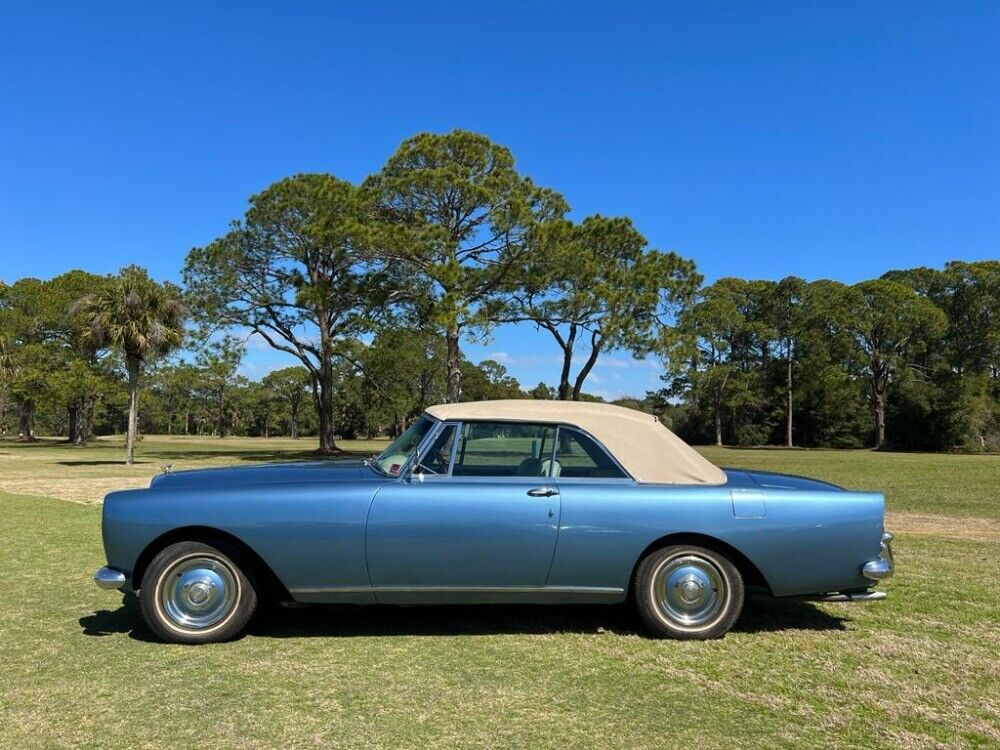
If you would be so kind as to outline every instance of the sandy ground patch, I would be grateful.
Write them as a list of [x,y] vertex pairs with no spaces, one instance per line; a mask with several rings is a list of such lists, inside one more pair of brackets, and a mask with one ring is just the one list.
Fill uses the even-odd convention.
[[19,477],[11,479],[0,479],[0,492],[13,494],[44,497],[85,504],[98,504],[102,502],[105,495],[116,490],[148,487],[150,477],[108,477],[94,478],[84,477],[68,479],[62,478],[35,478]]
[[886,515],[885,528],[895,533],[919,534],[966,539],[984,542],[1000,542],[1000,521],[988,518],[952,518],[940,515],[909,513],[890,513]]

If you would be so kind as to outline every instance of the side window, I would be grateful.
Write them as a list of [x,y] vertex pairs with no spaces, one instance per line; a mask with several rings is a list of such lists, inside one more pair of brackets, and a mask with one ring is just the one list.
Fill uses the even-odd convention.
[[583,433],[570,428],[561,427],[559,430],[556,457],[555,475],[568,478],[627,478],[627,476],[595,441]]
[[439,475],[447,475],[456,431],[456,425],[452,424],[444,427],[427,450],[421,457],[414,469],[416,473]]
[[521,423],[485,422],[467,422],[462,425],[455,462],[452,472],[453,476],[546,477],[556,430],[551,426]]

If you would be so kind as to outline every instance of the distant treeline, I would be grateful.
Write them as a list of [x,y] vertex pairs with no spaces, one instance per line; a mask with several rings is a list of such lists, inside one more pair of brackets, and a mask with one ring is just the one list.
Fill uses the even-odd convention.
[[[1000,261],[953,262],[940,269],[901,270],[851,286],[831,281],[722,279],[706,287],[691,260],[652,248],[628,218],[594,215],[574,223],[564,197],[518,173],[509,150],[478,134],[458,131],[408,138],[378,171],[357,186],[328,174],[295,174],[250,197],[248,212],[217,239],[187,253],[182,286],[158,283],[134,265],[109,278],[74,270],[48,281],[28,278],[0,286],[0,430],[29,441],[37,434],[59,434],[81,444],[95,435],[128,429],[130,451],[137,431],[261,435],[316,435],[321,451],[336,451],[336,438],[396,433],[428,403],[514,397],[584,399],[591,370],[609,349],[663,362],[663,388],[622,402],[657,414],[691,443],[1000,451]],[[543,330],[562,359],[558,380],[526,391],[495,361],[471,363],[462,355],[462,344],[507,323]],[[249,341],[283,352],[298,363],[252,382],[238,373]]]

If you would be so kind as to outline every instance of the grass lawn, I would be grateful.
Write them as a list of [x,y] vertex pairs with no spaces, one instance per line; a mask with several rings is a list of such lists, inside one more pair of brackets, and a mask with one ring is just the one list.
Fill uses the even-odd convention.
[[[309,456],[313,441],[147,437],[138,448],[139,465],[124,468],[118,439],[79,449],[50,442],[29,446],[0,443],[0,748],[212,748],[385,747],[638,748],[999,747],[1000,735],[1000,458],[859,452],[703,449],[715,463],[805,474],[852,487],[886,490],[899,565],[886,602],[868,605],[750,602],[742,620],[724,640],[697,644],[642,638],[629,611],[618,607],[323,608],[272,612],[254,622],[247,637],[232,643],[196,648],[153,643],[134,607],[93,586],[89,576],[102,562],[99,497],[114,487],[143,485],[165,463],[177,468]],[[381,444],[348,443],[345,449],[372,452]]]

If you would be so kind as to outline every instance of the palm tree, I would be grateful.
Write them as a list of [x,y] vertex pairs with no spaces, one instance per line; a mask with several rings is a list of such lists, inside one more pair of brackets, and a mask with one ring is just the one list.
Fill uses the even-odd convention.
[[137,427],[139,379],[144,362],[152,357],[161,356],[178,347],[183,339],[186,310],[179,300],[181,290],[170,284],[160,284],[150,278],[146,269],[133,265],[122,269],[117,276],[109,278],[100,290],[79,300],[75,306],[86,325],[84,339],[96,348],[115,348],[124,354],[128,378],[129,408],[125,464],[132,464]]

